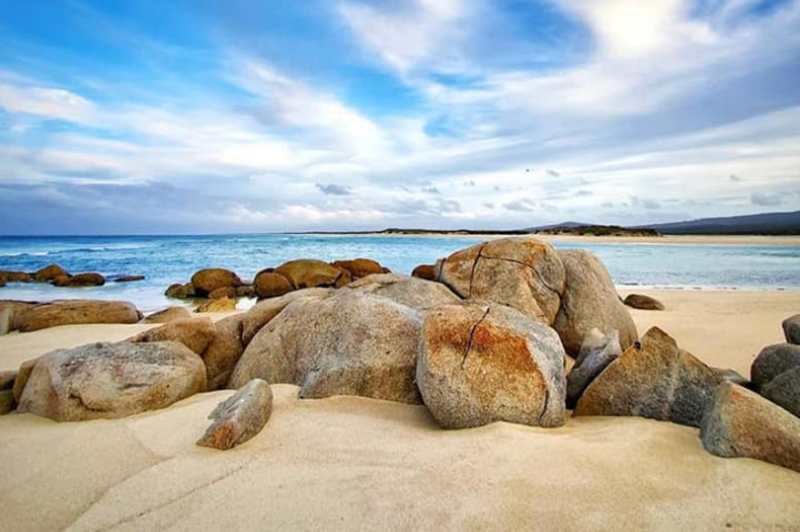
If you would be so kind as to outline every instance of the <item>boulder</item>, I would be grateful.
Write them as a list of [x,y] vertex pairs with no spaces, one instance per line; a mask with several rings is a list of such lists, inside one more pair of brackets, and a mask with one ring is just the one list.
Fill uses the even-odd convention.
[[236,288],[236,297],[252,298],[256,297],[255,285],[251,284],[244,284]]
[[54,284],[61,286],[77,287],[88,286],[101,286],[105,284],[106,280],[100,273],[81,273],[72,276],[67,279],[66,284],[59,284],[63,278],[58,278],[58,282],[54,281]]
[[340,287],[346,285],[351,279],[351,275],[347,270],[343,270],[320,260],[310,259],[300,259],[287,262],[275,269],[275,273],[281,274],[289,280],[295,289],[301,288],[322,287]]
[[459,304],[463,301],[443,284],[404,275],[390,273],[373,275],[359,279],[348,285],[346,289],[388,298],[400,304],[422,311],[441,305]]
[[198,296],[206,296],[218,288],[227,287],[239,287],[242,283],[241,279],[233,272],[229,270],[221,268],[210,268],[200,270],[191,277],[191,282]]
[[30,302],[10,300],[0,300],[0,336],[19,329],[23,314],[29,309],[41,303],[35,302]]
[[436,271],[437,280],[446,284],[457,294],[463,298],[489,301],[512,307],[533,319],[549,325],[553,323],[558,312],[565,285],[565,271],[558,254],[549,244],[530,237],[497,239],[461,250],[437,262]]
[[782,326],[786,340],[790,344],[800,345],[800,314],[797,314],[783,321]]
[[573,412],[575,416],[595,415],[608,416],[637,416],[698,427],[704,412],[712,401],[718,387],[724,380],[722,376],[684,350],[679,349],[675,340],[657,327],[652,327],[638,343],[627,350],[592,381],[581,396]]
[[661,311],[665,309],[664,305],[658,300],[649,296],[641,294],[629,294],[624,300],[624,304],[630,307],[642,310]]
[[635,342],[638,336],[635,325],[627,309],[620,300],[609,274],[600,260],[591,252],[580,250],[567,250],[558,252],[566,271],[566,288],[563,293],[560,310],[553,326],[559,334],[568,354],[578,354],[583,340],[592,329],[596,328],[605,334],[618,331],[621,349],[625,350]]
[[622,354],[618,332],[614,331],[608,334],[604,334],[597,329],[592,329],[585,339],[575,364],[567,376],[566,404],[568,408],[574,408],[579,398],[588,385],[612,362]]
[[352,279],[357,279],[374,274],[382,274],[384,269],[379,263],[373,260],[364,258],[358,258],[353,260],[343,260],[331,262],[331,265],[340,269],[347,270],[351,275]]
[[216,299],[211,299],[199,305],[194,312],[198,313],[215,312],[230,312],[236,310],[236,301],[227,297],[224,297]]
[[34,280],[32,275],[26,272],[16,271],[4,271],[0,270],[0,279],[2,279],[6,282],[21,282],[28,283]]
[[197,354],[202,356],[208,346],[213,340],[215,336],[215,327],[210,318],[190,318],[174,320],[159,327],[141,332],[125,341],[136,343],[151,342],[174,341],[180,342]]
[[209,417],[213,422],[201,439],[197,441],[197,445],[224,450],[232,448],[247,441],[258,434],[268,421],[272,411],[273,396],[269,385],[261,379],[253,379],[226,400],[216,407]]
[[69,273],[57,264],[51,264],[35,272],[33,276],[34,281],[39,282],[49,282],[60,276],[65,276],[69,277]]
[[210,292],[207,297],[210,299],[219,299],[225,297],[229,298],[234,299],[238,297],[238,288],[230,287],[220,287]]
[[785,409],[796,416],[800,417],[800,365],[781,373],[766,384],[761,387],[760,392],[762,396]]
[[59,421],[74,421],[103,418],[117,418],[162,408],[205,389],[205,368],[200,357],[179,342],[122,343],[98,343],[51,352],[38,359],[22,392],[17,411],[33,413]]
[[427,280],[436,280],[436,267],[433,265],[422,264],[414,268],[411,275],[415,277]]
[[128,324],[137,323],[141,317],[136,308],[130,303],[122,301],[80,300],[56,300],[51,302],[33,306],[25,310],[18,319],[18,329],[23,332],[29,332],[56,326],[79,324],[101,324],[105,323],[122,324]]
[[420,404],[420,397],[414,379],[421,321],[417,311],[384,298],[348,290],[325,299],[301,298],[293,301],[259,331],[247,346],[232,375],[230,387],[238,388],[254,378],[261,378],[270,383],[290,383],[300,386],[300,397],[317,398],[339,395],[355,395],[408,403]]
[[563,426],[565,415],[565,399],[564,350],[556,333],[549,326],[533,321],[518,311],[501,305],[483,305],[454,305],[437,307],[427,314],[424,321],[420,353],[417,366],[416,379],[425,404],[441,427],[451,429],[475,427],[498,421],[503,421],[543,427]]
[[165,294],[167,297],[181,299],[185,299],[194,297],[197,294],[192,283],[182,284],[176,283],[171,285],[166,289]]
[[172,306],[149,315],[140,321],[140,323],[147,324],[157,324],[168,323],[175,320],[191,318],[191,314],[187,308],[179,306]]
[[324,299],[332,295],[336,292],[330,288],[309,288],[294,291],[283,296],[259,302],[252,307],[244,314],[242,330],[242,340],[245,345],[249,344],[253,337],[271,320],[291,302],[300,299]]
[[714,399],[702,419],[700,426],[703,445],[708,452],[721,457],[740,457],[761,460],[800,472],[800,419],[755,393],[735,384],[726,382],[719,386]]
[[9,413],[14,410],[15,404],[12,391],[10,390],[4,390],[0,392],[0,415],[4,415]]
[[255,291],[256,295],[260,298],[268,298],[281,296],[292,291],[294,287],[287,277],[273,271],[264,270],[258,273],[254,279]]
[[35,366],[38,362],[39,358],[28,360],[22,363],[16,376],[13,384],[12,391],[13,396],[16,403],[19,403],[22,393]]
[[776,344],[765,347],[759,354],[753,362],[751,366],[751,380],[756,391],[758,391],[773,379],[782,373],[796,367],[800,366],[800,345],[796,345],[788,344]]
[[114,283],[119,283],[134,282],[144,280],[146,276],[140,275],[122,275],[114,278]]

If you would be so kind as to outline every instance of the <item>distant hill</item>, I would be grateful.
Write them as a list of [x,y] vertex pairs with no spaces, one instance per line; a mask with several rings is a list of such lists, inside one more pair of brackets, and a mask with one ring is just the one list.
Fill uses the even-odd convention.
[[800,211],[790,212],[767,213],[750,215],[701,219],[679,222],[638,226],[637,228],[655,229],[663,234],[721,234],[740,235],[745,234],[768,235],[800,235]]

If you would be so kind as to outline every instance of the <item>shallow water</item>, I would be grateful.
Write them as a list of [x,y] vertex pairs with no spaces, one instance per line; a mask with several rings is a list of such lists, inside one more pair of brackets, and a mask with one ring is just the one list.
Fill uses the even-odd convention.
[[[193,273],[200,268],[216,266],[234,270],[244,279],[252,278],[259,270],[296,258],[317,258],[328,260],[370,257],[398,273],[409,273],[417,264],[430,263],[456,250],[484,240],[480,237],[423,237],[368,235],[327,235],[244,234],[238,235],[180,236],[29,237],[0,237],[0,269],[34,271],[55,261],[72,273],[95,271],[110,277],[125,274],[144,274],[147,280],[131,283],[108,283],[102,287],[71,289],[39,284],[12,284],[0,289],[0,299],[43,300],[68,297],[130,300],[145,311],[177,303],[164,297],[163,292],[169,284],[188,281]],[[622,243],[605,242],[577,243],[556,243],[557,248],[578,248],[593,251],[604,261],[617,285],[693,289],[800,289],[800,246]]]

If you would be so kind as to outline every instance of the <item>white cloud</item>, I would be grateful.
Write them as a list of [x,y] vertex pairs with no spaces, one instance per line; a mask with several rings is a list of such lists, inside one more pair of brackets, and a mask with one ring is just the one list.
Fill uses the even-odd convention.
[[59,88],[14,85],[6,83],[0,83],[0,107],[11,113],[20,113],[50,119],[65,120],[78,123],[87,123],[92,117],[95,108],[88,100],[70,91]]

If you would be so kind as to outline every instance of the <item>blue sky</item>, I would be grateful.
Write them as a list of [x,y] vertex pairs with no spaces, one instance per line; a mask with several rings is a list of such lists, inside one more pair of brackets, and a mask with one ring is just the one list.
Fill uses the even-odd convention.
[[0,233],[10,234],[191,233],[402,227],[461,228],[516,228],[568,220],[626,224],[800,209],[800,0],[648,0],[459,0],[151,1],[30,0],[4,3],[0,18]]

